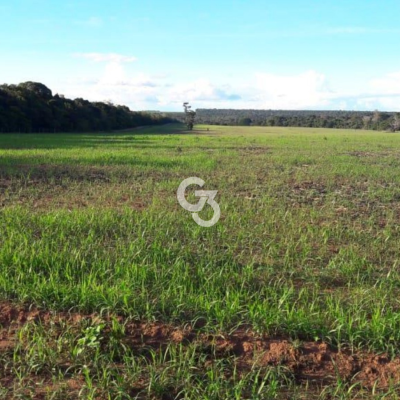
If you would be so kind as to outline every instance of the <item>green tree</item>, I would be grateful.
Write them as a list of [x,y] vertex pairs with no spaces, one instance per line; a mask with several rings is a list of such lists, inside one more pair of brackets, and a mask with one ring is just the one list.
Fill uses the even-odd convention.
[[92,131],[116,130],[145,125],[161,124],[174,121],[174,119],[164,116],[131,111],[128,107],[118,106],[111,103],[92,102],[79,98],[71,100],[57,94],[53,96],[51,90],[41,83],[33,82],[25,82],[18,85],[0,85],[0,132],[46,132],[75,131],[79,132]]
[[185,113],[185,122],[189,130],[193,130],[194,123],[195,119],[196,113],[195,111],[191,110],[191,107],[188,102],[184,102],[183,105]]
[[243,126],[250,126],[252,122],[252,120],[250,118],[246,117],[245,118],[241,118],[238,123],[238,125]]

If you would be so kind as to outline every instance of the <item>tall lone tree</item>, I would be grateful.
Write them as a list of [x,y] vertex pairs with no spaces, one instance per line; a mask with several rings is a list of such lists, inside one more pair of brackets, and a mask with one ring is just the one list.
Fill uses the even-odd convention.
[[185,112],[185,122],[189,130],[193,130],[194,122],[196,114],[196,112],[192,110],[191,111],[191,107],[188,102],[184,102],[183,105]]
[[391,120],[390,126],[390,130],[393,132],[400,130],[400,113],[395,113],[397,114],[394,114]]

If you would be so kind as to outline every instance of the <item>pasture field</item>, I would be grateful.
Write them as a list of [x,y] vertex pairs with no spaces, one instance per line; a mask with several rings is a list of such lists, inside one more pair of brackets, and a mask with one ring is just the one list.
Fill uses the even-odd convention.
[[[7,399],[210,399],[397,399],[400,395],[400,134],[382,132],[296,128],[197,126],[190,134],[177,124],[108,134],[0,135],[0,398]],[[194,176],[204,179],[206,190],[219,190],[216,199],[221,209],[221,219],[213,228],[200,228],[179,204],[175,195],[181,180]],[[206,220],[211,214],[209,206],[199,214]]]

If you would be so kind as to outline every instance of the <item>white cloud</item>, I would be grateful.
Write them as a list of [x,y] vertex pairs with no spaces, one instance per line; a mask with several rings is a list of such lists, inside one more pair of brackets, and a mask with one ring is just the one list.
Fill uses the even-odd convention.
[[376,79],[372,80],[370,83],[371,88],[374,90],[384,94],[395,94],[400,95],[400,71],[397,72],[391,73],[383,77]]
[[199,79],[193,82],[178,84],[173,86],[168,90],[166,92],[162,102],[167,103],[168,101],[181,104],[183,100],[191,102],[195,101],[209,104],[213,102],[227,101],[234,101],[240,99],[240,96],[232,93],[229,85],[221,85],[217,86],[206,79]]
[[195,108],[242,108],[265,109],[336,109],[359,110],[400,110],[400,72],[395,72],[373,80],[365,85],[365,93],[357,93],[334,91],[325,75],[315,70],[311,70],[291,75],[284,75],[261,72],[249,77],[239,85],[218,84],[205,78],[199,78],[192,81],[177,81],[175,76],[160,72],[156,76],[132,71],[124,64],[136,61],[135,57],[113,53],[83,53],[76,56],[99,63],[105,63],[103,71],[89,78],[80,77],[73,82],[70,81],[59,91],[69,97],[83,97],[93,101],[111,100],[117,104],[123,104],[135,109],[180,110],[183,101],[190,101]]
[[135,61],[134,57],[113,53],[81,53],[74,56],[100,63],[105,63],[102,73],[95,77],[80,77],[73,82],[69,81],[61,90],[67,97],[85,97],[91,101],[109,99],[118,104],[125,104],[134,109],[163,109],[180,109],[183,101],[195,101],[198,107],[207,107],[214,103],[220,106],[228,106],[228,103],[241,97],[233,93],[228,85],[217,86],[205,79],[199,79],[193,82],[179,83],[171,83],[169,74],[161,73],[151,76],[141,73],[130,73],[124,64]]
[[91,61],[98,62],[103,62],[124,63],[128,63],[133,62],[137,60],[136,57],[128,56],[115,53],[77,53],[73,55],[76,57],[87,59]]
[[396,71],[388,74],[382,77],[376,78],[370,81],[367,85],[367,91],[363,94],[354,95],[354,97],[358,106],[363,109],[378,109],[384,111],[400,111],[400,71]]
[[287,76],[274,74],[260,73],[256,74],[256,84],[254,88],[255,93],[254,97],[260,108],[284,108],[297,109],[315,107],[320,108],[328,105],[332,97],[332,91],[330,90],[325,76],[315,71],[311,70],[297,75]]
[[127,105],[133,109],[149,109],[151,104],[158,103],[158,96],[162,83],[158,80],[144,74],[136,74],[132,76],[128,74],[123,64],[116,62],[108,62],[104,67],[104,71],[95,79],[80,78],[74,82],[69,81],[61,91],[68,97],[74,98],[77,97],[82,97],[92,101],[101,101],[110,100],[117,104]]
[[[248,82],[243,86],[235,88],[225,84],[218,85],[204,78],[188,82],[170,83],[168,75],[149,76],[144,74],[129,76],[122,64],[112,62],[107,64],[102,74],[95,83],[88,83],[82,86],[83,81],[77,85],[69,85],[65,93],[67,95],[78,90],[91,100],[111,99],[115,103],[128,105],[134,109],[180,109],[183,101],[189,101],[197,108],[279,108],[283,109],[298,108],[323,108],[329,105],[333,96],[327,85],[324,75],[311,71],[292,76],[284,76],[260,73],[255,76],[252,82]],[[79,93],[79,97],[84,95]]]

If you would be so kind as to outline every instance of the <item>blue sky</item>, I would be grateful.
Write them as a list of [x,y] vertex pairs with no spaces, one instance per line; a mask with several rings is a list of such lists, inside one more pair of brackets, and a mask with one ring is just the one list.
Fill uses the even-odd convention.
[[79,97],[128,105],[131,109],[181,110],[183,101],[188,101],[196,108],[223,108],[400,110],[400,2],[396,0],[337,0],[333,1],[289,0],[272,1],[250,0],[211,1],[151,0],[78,1],[38,0],[0,0],[0,83],[17,83],[29,80],[44,83],[55,92],[73,98]]

